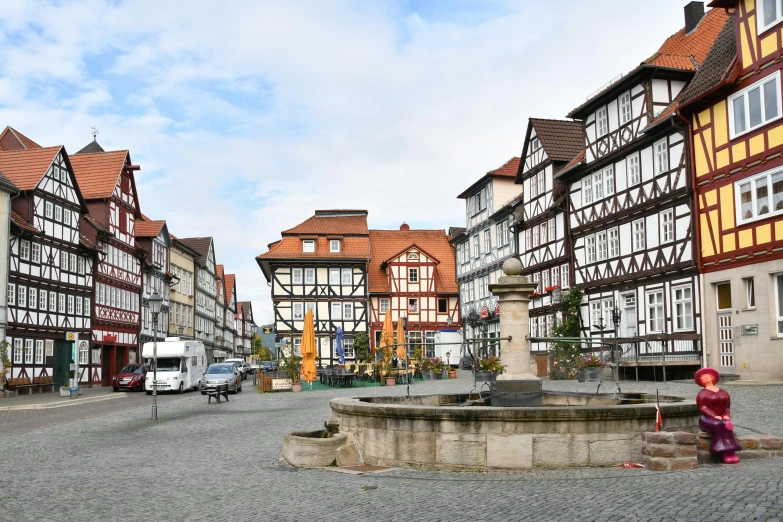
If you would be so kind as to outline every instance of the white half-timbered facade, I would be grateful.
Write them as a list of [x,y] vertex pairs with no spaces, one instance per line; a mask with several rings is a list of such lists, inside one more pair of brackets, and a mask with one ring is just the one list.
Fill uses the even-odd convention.
[[[143,278],[144,283],[142,288],[140,346],[155,339],[162,342],[167,336],[171,303],[171,284],[172,278],[169,267],[169,254],[171,246],[171,241],[165,221],[158,221],[142,218],[135,223],[135,233],[138,246],[144,251]],[[155,326],[149,307],[148,300],[155,292],[162,298],[161,311]]]
[[333,364],[337,360],[335,343],[337,328],[343,328],[346,359],[353,359],[353,340],[356,334],[368,332],[368,303],[367,264],[370,256],[369,233],[367,226],[367,212],[363,210],[316,210],[315,215],[293,228],[282,232],[282,239],[269,245],[269,250],[256,258],[266,279],[270,283],[275,315],[275,328],[278,340],[285,342],[293,338],[295,353],[299,349],[306,311],[313,310],[318,350],[322,364]]
[[[517,204],[517,238],[524,275],[537,284],[529,306],[531,337],[549,337],[557,319],[553,294],[553,290],[570,288],[571,280],[571,249],[568,239],[567,198],[566,187],[556,179],[556,174],[583,153],[583,138],[581,122],[530,118],[522,153],[524,160],[520,165],[516,181],[521,185],[523,197]],[[548,343],[530,342],[531,351],[544,351],[548,349]]]
[[514,206],[521,196],[520,187],[514,183],[520,161],[518,157],[513,157],[500,167],[489,172],[457,197],[466,201],[466,227],[462,233],[453,237],[452,242],[455,250],[456,274],[459,287],[460,316],[465,324],[465,332],[468,337],[495,337],[499,335],[499,311],[497,298],[489,292],[488,286],[497,282],[498,278],[503,276],[502,265],[505,260],[516,255],[517,249],[512,228],[515,220]]
[[196,281],[195,288],[195,296],[196,300],[194,319],[195,337],[204,343],[209,363],[214,362],[213,350],[219,349],[216,343],[216,336],[221,334],[216,332],[218,319],[216,307],[218,288],[213,237],[200,237],[198,238],[187,238],[178,240],[183,244],[200,255],[195,260]]
[[[80,191],[67,153],[63,146],[43,148],[20,148],[16,150],[0,150],[0,171],[19,188],[19,195],[12,201],[9,270],[7,289],[9,358],[12,364],[7,378],[27,378],[36,383],[51,377],[53,384],[64,385],[70,368],[72,342],[66,341],[66,333],[71,331],[87,342],[92,324],[91,315],[94,251],[82,243],[79,232],[80,224],[87,212],[87,207]],[[77,361],[88,381],[91,375],[90,367],[95,360],[87,343],[80,347]]]

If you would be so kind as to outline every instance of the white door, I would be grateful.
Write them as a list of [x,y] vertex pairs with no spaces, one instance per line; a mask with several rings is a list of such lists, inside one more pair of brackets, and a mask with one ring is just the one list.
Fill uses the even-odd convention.
[[623,337],[635,337],[637,334],[637,323],[636,300],[636,295],[632,293],[630,294],[624,294],[621,296],[623,309],[623,314],[624,318],[623,323],[624,326]]
[[719,371],[722,373],[734,373],[734,350],[732,320],[732,309],[731,288],[730,283],[721,283],[716,286],[717,309],[719,352]]

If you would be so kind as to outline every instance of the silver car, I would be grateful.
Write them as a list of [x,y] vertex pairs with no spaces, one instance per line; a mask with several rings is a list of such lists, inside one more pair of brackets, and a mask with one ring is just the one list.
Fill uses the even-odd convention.
[[233,363],[214,363],[209,366],[201,379],[199,387],[202,395],[206,395],[208,390],[213,390],[219,385],[227,384],[229,392],[234,394],[242,391],[242,380],[240,372]]

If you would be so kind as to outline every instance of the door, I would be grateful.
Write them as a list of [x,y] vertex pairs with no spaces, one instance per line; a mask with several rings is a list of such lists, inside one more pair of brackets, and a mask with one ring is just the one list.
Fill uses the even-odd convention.
[[731,288],[730,283],[721,283],[716,286],[717,309],[719,361],[719,372],[733,374],[734,372],[734,350],[732,320],[732,307]]
[[101,362],[102,369],[101,374],[101,386],[110,386],[112,378],[116,373],[112,367],[114,363],[114,347],[105,345],[101,347],[102,351]]
[[63,340],[54,340],[54,359],[53,380],[56,385],[67,386],[68,380],[73,375],[70,371],[70,365],[72,361],[72,353],[71,344],[73,343]]
[[633,292],[628,294],[623,294],[621,297],[623,309],[623,331],[622,335],[625,337],[633,337],[637,336],[637,323],[636,300],[636,296]]

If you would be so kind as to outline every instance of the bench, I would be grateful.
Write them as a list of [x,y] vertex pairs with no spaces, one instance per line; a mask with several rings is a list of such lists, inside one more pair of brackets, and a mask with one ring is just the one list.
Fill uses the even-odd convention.
[[10,378],[6,379],[6,388],[16,391],[19,394],[24,394],[41,393],[45,391],[49,392],[53,391],[53,377],[49,376],[40,376],[35,378],[31,381],[29,377]]
[[219,404],[221,401],[221,396],[223,396],[227,402],[228,400],[228,384],[222,385],[217,385],[215,389],[211,390],[207,390],[206,393],[208,397],[208,404],[211,404],[211,400],[214,396]]

